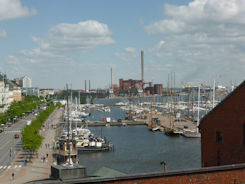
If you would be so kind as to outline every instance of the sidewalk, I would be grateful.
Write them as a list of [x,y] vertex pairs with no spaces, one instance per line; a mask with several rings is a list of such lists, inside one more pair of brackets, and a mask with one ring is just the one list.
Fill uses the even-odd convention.
[[[45,131],[41,130],[41,135],[44,137],[43,142],[38,151],[38,154],[33,155],[31,160],[27,159],[27,163],[24,167],[24,161],[26,158],[28,154],[24,151],[20,151],[20,152],[16,157],[14,163],[14,167],[11,169],[6,170],[0,177],[0,183],[11,183],[11,179],[13,184],[20,184],[35,180],[49,178],[50,172],[50,166],[51,166],[53,162],[52,157],[52,148],[56,129],[54,129],[50,128],[51,123],[56,125],[59,121],[61,116],[62,110],[60,109],[56,109],[49,117],[44,124],[45,126]],[[15,168],[15,165],[19,165],[22,164],[23,166],[20,168]],[[12,180],[11,174],[14,173],[14,179]],[[45,161],[41,160],[41,157],[45,157]],[[48,160],[46,157],[47,153],[48,155]]]

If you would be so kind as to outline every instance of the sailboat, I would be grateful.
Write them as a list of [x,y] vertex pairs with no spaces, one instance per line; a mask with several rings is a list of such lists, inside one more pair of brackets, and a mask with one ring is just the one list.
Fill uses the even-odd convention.
[[199,84],[198,91],[198,112],[197,123],[196,127],[197,125],[196,131],[190,131],[192,130],[184,131],[182,134],[183,136],[189,138],[199,138],[201,137],[201,133],[200,135],[198,127],[199,126],[200,116],[200,86]]
[[158,125],[160,122],[158,118],[153,118],[153,106],[154,96],[152,93],[151,103],[150,114],[150,118],[148,124],[148,126],[149,130],[154,131],[156,131],[160,129],[159,125]]
[[[73,166],[74,164],[78,164],[77,150],[76,147],[75,142],[72,135],[72,125],[70,119],[70,112],[68,96],[68,84],[67,87],[67,123],[67,128],[68,132],[59,137],[57,142],[55,143],[56,145],[55,147],[56,149],[53,154],[53,158],[57,159],[56,160],[56,164],[59,165],[66,165]],[[72,97],[71,98],[72,100]]]
[[174,117],[176,117],[176,109],[175,111],[176,105],[176,97],[175,95],[173,100],[173,94],[176,95],[176,88],[173,92],[172,85],[172,75],[171,73],[170,80],[171,85],[171,89],[172,90],[168,91],[168,97],[170,94],[171,99],[170,99],[169,116],[170,127],[165,129],[165,134],[169,136],[179,136],[184,132],[181,130],[176,128],[174,124]]

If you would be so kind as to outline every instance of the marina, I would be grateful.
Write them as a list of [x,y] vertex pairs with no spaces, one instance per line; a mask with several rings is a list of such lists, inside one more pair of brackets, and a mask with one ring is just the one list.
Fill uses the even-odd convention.
[[[190,169],[201,167],[201,162],[200,139],[188,139],[184,137],[169,137],[160,132],[155,132],[153,133],[144,126],[132,126],[120,127],[115,126],[111,127],[102,127],[103,135],[107,137],[108,139],[113,141],[114,147],[114,152],[87,153],[78,155],[79,163],[86,166],[88,174],[92,174],[102,167],[106,167],[114,169],[127,174],[143,173],[161,171],[163,170],[163,166],[159,165],[161,161],[165,161],[167,165],[168,171]],[[101,127],[90,127],[90,129],[95,135],[100,135]]]

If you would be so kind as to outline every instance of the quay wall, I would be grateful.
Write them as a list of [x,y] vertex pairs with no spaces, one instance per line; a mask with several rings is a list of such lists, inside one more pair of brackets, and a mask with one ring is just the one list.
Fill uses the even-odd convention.
[[[97,121],[95,122],[91,121],[86,124],[90,127],[91,126],[109,126],[107,125],[112,126],[121,126],[136,125],[147,125],[147,123],[142,121],[128,121],[116,122],[112,122],[108,123],[101,121]],[[82,122],[77,122],[77,125],[83,125],[86,123]],[[67,122],[62,122],[59,124],[67,124]],[[72,122],[73,125],[76,123]]]
[[81,179],[78,183],[92,183],[115,184],[162,184],[160,183],[167,184],[185,184],[189,183],[194,184],[212,184],[216,183],[221,184],[233,183],[231,184],[245,183],[245,164],[237,164],[235,165],[231,165],[215,167],[209,167],[193,170],[178,171],[174,172],[158,173],[147,174],[133,175],[128,175],[120,177],[96,179],[88,180],[90,179]]

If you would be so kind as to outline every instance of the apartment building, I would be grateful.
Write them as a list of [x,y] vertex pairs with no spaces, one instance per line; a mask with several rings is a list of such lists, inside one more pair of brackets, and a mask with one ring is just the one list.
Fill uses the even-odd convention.
[[15,82],[19,85],[21,86],[19,87],[26,88],[31,88],[32,86],[32,82],[31,78],[30,78],[26,76],[23,77],[14,79]]
[[9,104],[9,87],[7,84],[6,86],[4,80],[0,80],[0,113],[4,113],[8,108]]

